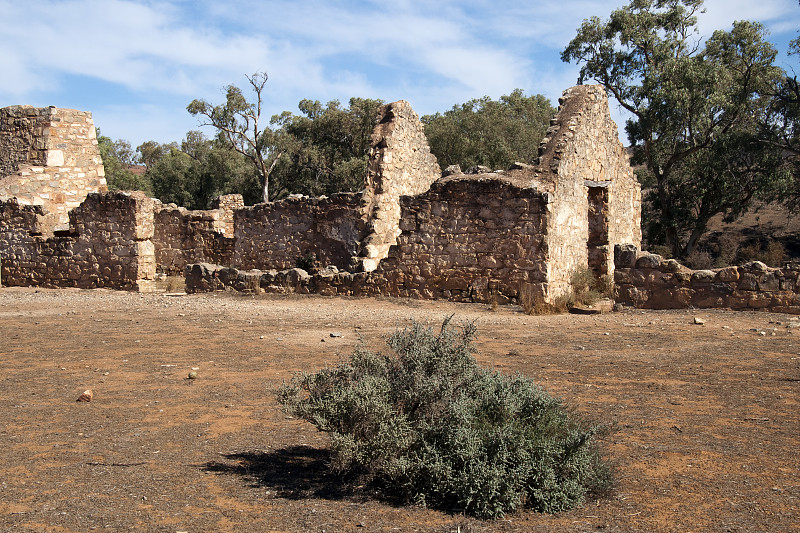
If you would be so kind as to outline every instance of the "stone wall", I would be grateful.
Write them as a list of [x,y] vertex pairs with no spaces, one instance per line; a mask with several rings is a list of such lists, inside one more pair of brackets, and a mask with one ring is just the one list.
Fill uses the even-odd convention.
[[800,267],[796,265],[783,268],[770,268],[757,260],[743,265],[711,270],[692,270],[673,260],[665,260],[659,255],[639,251],[636,246],[616,246],[615,251],[615,295],[618,303],[638,308],[655,309],[688,308],[705,308],[758,309],[785,313],[800,314]]
[[441,176],[441,171],[435,157],[431,154],[423,126],[408,102],[402,100],[381,107],[375,129],[372,135],[366,187],[363,197],[362,217],[366,224],[366,235],[360,246],[359,257],[354,270],[373,271],[387,254],[390,247],[395,244],[400,233],[399,223],[401,215],[399,201],[400,197],[417,195],[427,191],[433,182]]
[[641,242],[641,189],[630,166],[628,156],[618,138],[618,130],[610,115],[607,96],[601,85],[583,85],[568,89],[559,100],[559,111],[540,146],[540,157],[535,171],[536,179],[551,184],[552,197],[548,207],[551,212],[546,230],[549,253],[549,301],[568,292],[572,273],[579,269],[589,267],[599,276],[613,273],[613,250],[615,244],[632,244],[639,246]]
[[[540,147],[538,165],[519,165],[513,170],[471,175],[457,173],[443,177],[428,147],[420,119],[405,100],[382,106],[374,132],[364,193],[344,193],[321,198],[293,197],[281,201],[245,207],[238,196],[221,197],[210,211],[191,211],[135,195],[89,195],[85,203],[71,211],[68,231],[60,231],[46,206],[38,211],[21,209],[22,197],[11,207],[3,230],[10,236],[0,246],[11,248],[10,261],[24,266],[9,278],[12,283],[69,286],[129,286],[152,279],[152,270],[176,275],[192,264],[220,264],[229,270],[210,269],[238,287],[293,285],[294,281],[272,277],[271,271],[289,270],[301,263],[320,275],[298,279],[296,286],[329,294],[378,294],[486,302],[517,301],[523,288],[549,303],[569,292],[572,273],[589,265],[600,275],[613,270],[607,249],[618,241],[638,245],[641,238],[635,223],[640,215],[640,191],[618,139],[602,87],[586,86],[565,91],[558,113]],[[53,147],[8,149],[7,153],[29,153],[55,161],[71,152],[66,141]],[[38,134],[20,138],[55,138],[52,123],[67,123],[65,111],[57,110],[61,115]],[[136,272],[122,266],[128,260]]]
[[537,293],[546,293],[546,253],[542,229],[546,224],[546,207],[543,195],[510,176],[462,176],[437,181],[425,194],[401,197],[402,216],[399,224],[402,231],[396,243],[374,271],[354,273],[326,269],[313,276],[288,264],[286,272],[256,270],[245,272],[213,265],[193,266],[187,270],[187,289],[192,292],[232,287],[238,290],[264,290],[272,292],[312,292],[330,295],[382,295],[459,301],[507,303],[518,300],[521,288],[530,287]]
[[295,267],[300,258],[311,259],[321,266],[333,265],[341,269],[348,269],[352,259],[357,253],[364,231],[364,222],[360,216],[361,196],[355,193],[341,193],[326,197],[315,198],[303,197],[289,198],[278,202],[261,204],[236,210],[234,214],[235,252],[231,265],[243,269],[282,269]]
[[402,218],[400,222],[401,236],[374,273],[386,279],[389,293],[398,296],[483,302],[494,300],[503,303],[515,300],[523,286],[535,285],[540,292],[546,281],[546,253],[543,230],[546,224],[545,203],[542,195],[534,189],[521,187],[509,179],[491,175],[461,176],[438,181],[423,195],[401,197]]
[[234,225],[234,210],[245,208],[241,195],[224,195],[214,201],[211,210],[190,210],[171,204],[165,205],[155,201],[154,222],[155,227],[153,239],[157,267],[159,272],[169,275],[182,275],[187,264],[208,262],[228,265],[232,264],[235,250]]
[[[304,250],[295,248],[285,261],[263,259],[286,243],[266,240],[277,233],[282,240],[286,230],[253,225],[257,230],[246,236],[237,226],[237,251],[261,234],[265,244],[250,256],[261,258],[261,266],[255,261],[238,261],[237,266],[254,272],[207,266],[196,271],[194,289],[229,286],[278,291],[320,292],[326,294],[368,295],[373,294],[480,302],[518,302],[522,291],[546,304],[569,294],[572,275],[577,270],[593,266],[598,275],[612,273],[614,263],[607,250],[618,241],[639,245],[641,237],[635,223],[640,217],[640,191],[609,114],[607,97],[599,86],[585,86],[565,91],[558,113],[540,147],[540,158],[536,166],[518,165],[515,170],[464,174],[457,171],[430,184],[435,172],[419,121],[404,101],[384,107],[375,134],[362,213],[367,233],[358,249],[362,272],[354,274],[328,270],[317,275],[265,273],[263,269],[291,269]],[[296,217],[301,224],[307,206],[283,214],[281,219]],[[280,222],[282,228],[292,228],[293,223]],[[345,264],[328,261],[340,269]]]
[[151,290],[155,273],[155,258],[152,238],[154,229],[153,216],[153,200],[142,193],[90,193],[83,203],[69,213],[69,230],[51,232],[45,223],[47,216],[42,206],[21,205],[16,199],[0,202],[0,249],[2,253],[2,281],[4,285],[28,286],[93,288],[102,287],[131,290]]
[[68,210],[79,206],[89,193],[106,191],[107,187],[97,142],[95,129],[91,113],[53,107],[45,108],[36,108],[29,106],[13,106],[0,109],[0,199],[17,198],[19,203],[25,205],[41,205],[64,226],[68,223]]

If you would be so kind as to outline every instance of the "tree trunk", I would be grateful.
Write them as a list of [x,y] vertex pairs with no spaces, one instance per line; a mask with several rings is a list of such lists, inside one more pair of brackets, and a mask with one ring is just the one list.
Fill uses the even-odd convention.
[[681,249],[679,236],[673,221],[672,204],[671,197],[667,188],[667,181],[668,177],[662,170],[656,173],[659,204],[659,209],[661,213],[661,221],[664,234],[665,244],[671,251],[674,257],[679,257],[681,254]]

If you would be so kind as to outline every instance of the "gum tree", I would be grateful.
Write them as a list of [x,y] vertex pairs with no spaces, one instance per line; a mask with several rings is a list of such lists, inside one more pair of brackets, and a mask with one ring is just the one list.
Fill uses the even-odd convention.
[[278,193],[291,192],[315,195],[347,191],[357,191],[363,188],[366,175],[370,141],[381,100],[354,97],[350,99],[348,107],[343,107],[338,100],[329,101],[324,106],[321,102],[304,99],[298,103],[299,115],[286,112],[273,118],[273,124],[281,129],[284,154],[274,171],[281,188]]
[[422,120],[432,151],[442,166],[458,164],[463,168],[481,165],[497,168],[505,168],[517,161],[529,163],[538,158],[538,144],[543,137],[556,110],[543,95],[525,96],[522,90],[516,88],[511,94],[502,96],[497,102],[487,96],[456,105],[446,112],[423,116]]
[[230,84],[226,89],[226,104],[215,106],[201,99],[193,100],[186,109],[194,116],[203,116],[202,126],[210,125],[218,130],[218,138],[234,150],[244,156],[254,165],[262,186],[262,200],[267,203],[270,198],[270,174],[275,167],[283,152],[277,145],[277,133],[261,122],[261,116],[263,100],[263,91],[269,76],[264,72],[259,72],[247,77],[256,98],[254,103],[248,102],[239,88]]
[[646,168],[640,176],[644,183],[652,186],[647,202],[653,211],[645,229],[651,243],[665,243],[675,256],[686,256],[692,251],[712,216],[722,213],[730,220],[743,213],[759,195],[766,196],[775,189],[780,181],[781,152],[759,140],[759,130],[769,106],[769,94],[783,73],[773,63],[777,51],[765,38],[765,30],[759,23],[736,21],[730,31],[717,31],[703,44],[696,29],[696,14],[702,10],[703,0],[632,0],[629,4],[612,12],[608,21],[593,17],[584,21],[577,34],[562,53],[562,61],[581,64],[579,83],[589,79],[599,83],[633,116],[625,126],[633,151],[633,162]]

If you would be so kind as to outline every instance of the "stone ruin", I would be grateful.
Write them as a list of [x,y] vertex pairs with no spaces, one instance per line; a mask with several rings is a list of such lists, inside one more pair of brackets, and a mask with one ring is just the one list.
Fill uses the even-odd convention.
[[91,113],[52,107],[44,108],[34,108],[30,106],[13,106],[0,109],[0,198],[14,197],[20,205],[40,205],[55,220],[54,225],[65,225],[68,221],[68,212],[80,205],[89,193],[107,191],[103,165],[97,145],[96,132]]
[[376,121],[364,191],[315,198],[296,196],[281,201],[244,206],[239,195],[221,196],[211,210],[192,211],[147,197],[141,192],[107,192],[89,114],[62,109],[6,108],[0,110],[0,257],[4,285],[152,290],[157,275],[185,275],[187,292],[227,289],[350,295],[383,295],[476,302],[518,302],[524,290],[548,303],[570,292],[570,277],[577,269],[591,268],[597,276],[614,274],[614,245],[640,246],[641,192],[609,114],[607,97],[601,86],[576,86],[564,92],[558,112],[539,148],[540,157],[535,165],[517,164],[509,171],[441,171],[428,146],[420,119],[405,100],[383,106]]

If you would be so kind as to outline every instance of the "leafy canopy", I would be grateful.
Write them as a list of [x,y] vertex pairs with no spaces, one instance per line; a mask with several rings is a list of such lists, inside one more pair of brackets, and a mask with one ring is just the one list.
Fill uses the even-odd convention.
[[250,161],[218,139],[208,139],[199,131],[189,131],[180,145],[176,143],[160,145],[151,141],[141,145],[136,149],[142,154],[141,159],[147,162],[146,176],[152,185],[153,194],[163,202],[173,203],[192,209],[208,209],[212,200],[223,194],[241,193],[247,203],[260,202],[262,191],[257,173]]
[[139,164],[139,158],[128,141],[121,139],[114,140],[101,134],[98,128],[97,133],[98,147],[104,166],[106,180],[109,190],[140,190],[152,195],[151,182],[145,177],[130,170]]
[[509,95],[504,95],[497,102],[487,96],[454,106],[451,110],[421,117],[431,149],[442,166],[459,165],[464,169],[478,165],[483,165],[494,169],[505,168],[518,161],[528,163],[537,159],[539,142],[543,137],[556,110],[543,95],[525,96],[522,90],[516,89]]
[[711,217],[721,213],[732,219],[743,213],[757,196],[767,197],[779,187],[784,175],[779,172],[780,153],[761,141],[759,129],[769,106],[771,90],[783,72],[772,64],[777,51],[765,38],[766,32],[760,24],[746,21],[735,22],[731,31],[717,31],[703,44],[697,34],[696,15],[702,8],[703,0],[635,0],[612,12],[608,21],[593,17],[584,21],[577,34],[562,53],[562,60],[582,64],[579,81],[593,80],[603,85],[633,117],[625,126],[633,149],[633,161],[646,167],[640,178],[653,188],[647,198],[651,211],[647,214],[646,233],[652,244],[665,243],[677,257],[688,255],[704,232]]
[[304,99],[298,105],[301,114],[297,116],[287,111],[273,118],[272,123],[279,128],[284,154],[276,166],[273,174],[280,190],[279,194],[298,193],[314,196],[346,191],[354,192],[362,189],[366,178],[370,141],[379,107],[384,103],[380,99],[350,98],[349,107],[342,107],[339,101],[333,100],[323,106],[320,102]]

